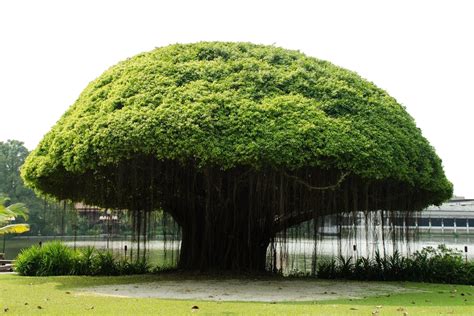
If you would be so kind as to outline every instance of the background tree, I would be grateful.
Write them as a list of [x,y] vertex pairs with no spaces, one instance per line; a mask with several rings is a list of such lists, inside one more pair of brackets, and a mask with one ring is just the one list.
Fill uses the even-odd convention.
[[5,142],[0,142],[0,196],[8,197],[8,203],[16,204],[20,203],[29,209],[29,215],[30,233],[34,235],[41,234],[58,234],[60,230],[59,225],[63,209],[56,201],[46,200],[42,198],[38,198],[32,190],[24,186],[23,181],[20,176],[20,169],[29,153],[28,149],[24,146],[23,142],[16,140],[9,140]]
[[24,199],[29,199],[34,198],[33,192],[29,189],[24,187],[19,171],[21,166],[28,155],[29,152],[22,142],[15,140],[9,140],[6,142],[0,142],[0,193],[6,194],[8,196],[14,201],[18,201]]
[[[24,162],[29,153],[28,149],[19,140],[9,140],[5,142],[0,142],[0,196],[2,200],[3,209],[7,205],[12,204],[8,207],[18,209],[27,208],[26,204],[31,208],[33,215],[33,221],[35,220],[40,209],[42,201],[37,198],[32,190],[24,186],[23,181],[20,176],[20,167]],[[32,226],[37,226],[36,223]]]
[[138,237],[147,230],[150,212],[159,208],[170,214],[183,229],[179,267],[190,269],[265,270],[267,250],[278,232],[308,220],[318,221],[323,215],[376,211],[397,212],[406,216],[431,204],[438,204],[452,195],[452,185],[445,177],[440,160],[404,108],[384,91],[354,73],[297,52],[274,47],[240,43],[212,43],[169,46],[138,55],[114,66],[88,85],[74,105],[67,111],[31,154],[22,170],[23,177],[31,187],[61,199],[69,199],[103,207],[126,209],[132,211]]

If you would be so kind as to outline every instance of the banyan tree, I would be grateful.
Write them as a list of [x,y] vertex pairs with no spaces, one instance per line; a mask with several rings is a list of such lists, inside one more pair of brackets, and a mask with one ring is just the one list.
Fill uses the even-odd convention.
[[441,161],[405,109],[384,91],[352,72],[295,51],[275,47],[242,43],[203,42],[194,44],[176,44],[140,54],[115,65],[89,84],[74,103],[29,156],[22,170],[22,175],[28,185],[40,192],[64,200],[78,201],[102,207],[128,210],[138,221],[137,229],[145,230],[147,215],[158,208],[172,217],[180,227],[182,239],[178,266],[183,269],[265,270],[269,246],[278,234],[293,226],[331,214],[383,212],[413,213],[433,204],[439,204],[451,196],[453,187],[444,174]]

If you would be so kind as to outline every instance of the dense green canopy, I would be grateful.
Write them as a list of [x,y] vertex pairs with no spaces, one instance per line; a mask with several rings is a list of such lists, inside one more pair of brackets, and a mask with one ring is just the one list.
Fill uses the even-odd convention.
[[140,54],[115,65],[89,84],[78,99],[57,123],[28,158],[21,173],[27,184],[41,192],[62,198],[109,204],[106,191],[96,189],[114,181],[98,170],[110,170],[137,157],[152,157],[157,161],[191,164],[198,170],[210,165],[223,170],[246,166],[258,171],[265,167],[290,172],[304,168],[316,168],[320,170],[335,170],[380,184],[393,183],[419,197],[417,208],[439,203],[451,196],[453,186],[445,177],[440,160],[411,117],[395,99],[355,73],[298,52],[275,47],[240,43],[203,42],[194,44],[176,44]]

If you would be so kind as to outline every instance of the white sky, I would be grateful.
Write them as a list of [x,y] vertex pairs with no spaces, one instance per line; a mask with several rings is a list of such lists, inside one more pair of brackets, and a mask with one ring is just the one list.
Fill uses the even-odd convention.
[[474,59],[474,1],[463,0],[329,1],[246,1],[144,1],[140,0],[120,1],[0,0],[0,141],[15,139],[22,140],[29,149],[33,149],[44,135],[75,100],[88,83],[117,62],[138,53],[169,44],[212,40],[235,41],[246,41],[300,50],[308,55],[327,60],[354,71],[384,89],[406,107],[442,159],[448,177],[455,185],[455,194],[474,198],[473,153]]

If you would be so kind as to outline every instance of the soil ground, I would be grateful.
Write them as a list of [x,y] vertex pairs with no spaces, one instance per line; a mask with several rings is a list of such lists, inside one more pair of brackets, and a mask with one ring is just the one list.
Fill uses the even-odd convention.
[[153,282],[131,284],[105,285],[90,287],[78,290],[83,294],[123,297],[147,298],[209,300],[213,301],[244,301],[267,302],[298,301],[313,301],[348,298],[353,299],[360,299],[370,296],[403,293],[417,290],[405,288],[395,284],[386,284],[375,282],[327,281],[313,280],[244,280],[238,279],[216,280],[206,280],[186,279],[188,280],[170,281],[165,280]]

